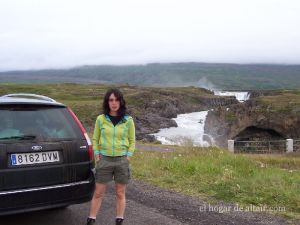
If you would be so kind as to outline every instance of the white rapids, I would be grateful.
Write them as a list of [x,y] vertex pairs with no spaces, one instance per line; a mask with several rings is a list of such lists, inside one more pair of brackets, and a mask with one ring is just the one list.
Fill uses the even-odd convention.
[[216,95],[223,96],[235,96],[236,98],[239,102],[243,102],[249,99],[250,95],[249,92],[242,92],[226,91],[218,91],[214,90],[214,94]]
[[208,111],[199,111],[201,112],[196,112],[184,114],[180,114],[175,118],[172,119],[177,123],[178,127],[174,127],[161,129],[158,133],[153,134],[156,138],[158,140],[162,142],[162,144],[175,145],[180,145],[191,144],[194,146],[198,146],[207,147],[214,144],[213,138],[206,134],[204,134],[204,127],[206,118]]
[[[178,127],[165,128],[161,129],[158,133],[153,134],[157,140],[161,141],[162,144],[173,145],[184,145],[189,144],[189,145],[205,147],[211,146],[215,146],[215,142],[212,136],[204,133],[204,127],[208,111],[199,111],[201,112],[196,112],[176,115],[178,116],[172,119],[177,123]],[[250,95],[249,92],[242,92],[222,91],[218,91],[214,90],[214,95],[227,96],[235,96],[238,101],[241,102],[248,100]]]

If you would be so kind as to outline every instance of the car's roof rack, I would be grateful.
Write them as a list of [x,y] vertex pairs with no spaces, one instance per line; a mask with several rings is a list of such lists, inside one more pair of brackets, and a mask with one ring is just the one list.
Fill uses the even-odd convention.
[[2,97],[27,97],[39,99],[55,103],[57,102],[53,99],[46,96],[34,94],[22,93],[12,93],[14,94],[9,94],[1,96]]

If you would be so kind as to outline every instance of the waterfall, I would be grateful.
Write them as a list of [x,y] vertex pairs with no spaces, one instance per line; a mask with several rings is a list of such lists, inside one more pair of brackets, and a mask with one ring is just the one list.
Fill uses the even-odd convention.
[[235,96],[236,98],[239,102],[243,102],[249,99],[250,95],[250,93],[248,92],[244,92],[228,91],[221,91],[213,90],[213,91],[215,95],[224,96]]

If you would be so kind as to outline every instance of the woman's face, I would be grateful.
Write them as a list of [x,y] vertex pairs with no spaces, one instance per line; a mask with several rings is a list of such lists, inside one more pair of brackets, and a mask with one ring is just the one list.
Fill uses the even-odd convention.
[[113,93],[110,95],[110,96],[108,101],[109,105],[110,112],[116,112],[116,114],[119,109],[120,107],[120,101],[118,100],[117,99]]

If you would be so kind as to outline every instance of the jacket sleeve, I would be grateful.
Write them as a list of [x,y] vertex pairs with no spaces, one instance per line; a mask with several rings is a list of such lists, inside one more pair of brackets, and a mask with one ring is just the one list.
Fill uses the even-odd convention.
[[128,132],[129,147],[127,152],[127,156],[131,157],[133,154],[135,150],[135,144],[136,140],[135,135],[135,127],[133,119],[131,119],[130,122]]
[[100,124],[100,119],[101,118],[97,117],[95,124],[93,135],[92,142],[93,140],[93,147],[94,155],[100,154],[100,149],[99,142],[101,133]]

